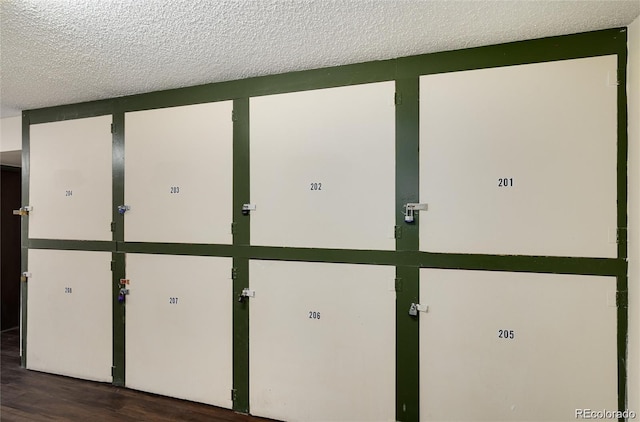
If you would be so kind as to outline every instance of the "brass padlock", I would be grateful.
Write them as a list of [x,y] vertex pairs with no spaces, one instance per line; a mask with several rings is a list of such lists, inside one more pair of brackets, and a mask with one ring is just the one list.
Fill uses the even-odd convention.
[[29,206],[24,206],[17,210],[13,210],[13,215],[23,216],[27,216],[29,215],[29,211],[33,208]]

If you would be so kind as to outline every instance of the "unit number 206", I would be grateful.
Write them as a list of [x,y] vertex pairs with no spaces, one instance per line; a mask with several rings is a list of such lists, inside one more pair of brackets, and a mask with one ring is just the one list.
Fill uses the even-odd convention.
[[321,315],[320,316],[320,312],[314,311],[309,311],[309,319],[320,319]]

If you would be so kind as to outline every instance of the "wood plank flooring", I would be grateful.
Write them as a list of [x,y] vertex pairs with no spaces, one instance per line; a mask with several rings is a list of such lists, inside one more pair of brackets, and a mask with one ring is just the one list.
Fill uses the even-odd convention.
[[1,353],[1,362],[0,419],[4,422],[65,421],[179,421],[238,422],[268,422],[269,420],[236,413],[232,411],[202,404],[159,396],[118,387],[108,384],[87,381],[27,370],[20,367],[19,348],[19,329],[12,329],[1,333],[0,343]]

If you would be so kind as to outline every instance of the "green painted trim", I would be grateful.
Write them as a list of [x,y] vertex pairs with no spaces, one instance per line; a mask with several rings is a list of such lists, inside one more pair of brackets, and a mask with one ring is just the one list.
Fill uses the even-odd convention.
[[243,289],[249,287],[249,260],[245,258],[233,258],[233,265],[234,270],[233,289],[233,325],[233,410],[244,413],[249,413],[250,409],[249,386],[250,386],[249,369],[249,309],[250,305],[248,300],[238,301]]
[[417,266],[424,268],[432,268],[518,272],[587,275],[615,276],[620,275],[624,270],[624,262],[611,258],[588,258],[566,257],[505,255],[461,254],[445,254],[420,252],[417,258]]
[[398,59],[398,78],[439,73],[536,63],[598,56],[621,53],[620,47],[624,38],[626,44],[626,27],[598,31],[529,40],[437,53],[407,57]]
[[[129,242],[117,242],[117,252],[180,255],[234,257],[250,259],[382,265],[403,266],[430,268],[497,271],[610,276],[624,275],[627,267],[625,261],[613,258],[590,258],[568,257],[435,253],[417,251],[417,239],[403,239],[416,244],[413,250],[361,250],[251,246],[247,245],[250,215],[237,220],[237,233],[234,237],[234,245],[159,243]],[[81,249],[82,241],[61,241],[39,240],[35,247],[52,249]],[[410,245],[398,245],[398,248],[408,249]],[[109,250],[104,248],[92,250]],[[239,200],[240,207],[243,201]]]
[[31,124],[37,124],[63,120],[67,120],[91,117],[113,114],[113,100],[100,100],[96,101],[64,105],[53,107],[30,110]]
[[120,280],[126,278],[126,259],[125,254],[119,253],[113,253],[112,258],[114,265],[112,275],[112,373],[112,383],[117,386],[125,386],[126,362],[126,351],[125,347],[126,329],[126,304],[118,302],[118,298],[120,286],[119,284]]
[[114,228],[112,240],[115,242],[120,242],[124,241],[124,216],[118,212],[118,206],[125,204],[125,144],[124,146],[125,121],[123,113],[113,114],[112,147],[112,221],[114,224]]
[[[20,281],[21,309],[20,331],[21,333],[21,344],[20,367],[27,368],[27,323],[28,315],[27,311],[28,297],[28,279],[27,282]],[[22,272],[28,271],[28,248],[22,247],[21,250],[21,266]]]
[[28,239],[28,249],[44,249],[67,250],[90,251],[99,251],[112,252],[116,250],[116,242],[110,241],[96,241],[74,240],[63,240],[41,239]]
[[[415,214],[415,223],[407,224],[404,220],[404,204],[419,202],[419,81],[417,77],[410,77],[396,80],[396,127],[395,158],[396,164],[395,198],[396,251],[403,251],[419,251],[419,212]],[[409,316],[408,312],[412,303],[419,303],[419,270],[412,261],[410,267],[396,266],[397,287],[396,292],[396,421],[419,421],[420,400],[419,353],[419,318]],[[416,255],[397,252],[395,258],[405,255]]]
[[[248,413],[250,404],[249,389],[250,385],[249,370],[249,300],[237,301],[243,289],[249,287],[249,261],[246,257],[234,256],[233,261],[234,274],[233,285],[233,346],[233,409],[239,412]],[[250,202],[249,175],[250,168],[249,161],[249,100],[245,98],[234,100],[233,171],[233,245],[235,251],[244,244],[245,248],[250,242],[250,215],[242,215],[242,204]]]
[[202,244],[159,243],[133,242],[117,242],[117,251],[127,253],[159,254],[180,255],[205,256],[211,256],[230,257],[234,256],[234,247],[230,245]]
[[419,420],[420,404],[420,375],[419,318],[410,316],[408,312],[412,303],[419,303],[419,267],[396,267],[396,407],[396,420],[402,422]]
[[[22,206],[29,206],[29,183],[30,161],[30,112],[23,112],[22,117],[22,184],[21,188]],[[27,327],[28,311],[28,283],[21,282],[21,347],[21,366],[26,368],[27,364]],[[29,221],[28,217],[21,217],[21,270],[23,273],[28,271],[28,245]]]

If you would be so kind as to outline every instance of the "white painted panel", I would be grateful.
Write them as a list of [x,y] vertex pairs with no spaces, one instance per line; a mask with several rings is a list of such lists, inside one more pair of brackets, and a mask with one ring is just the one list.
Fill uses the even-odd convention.
[[28,265],[31,275],[28,280],[27,311],[27,368],[47,372],[91,380],[111,382],[112,350],[112,293],[111,252],[43,250],[30,249],[28,253]]
[[125,201],[131,208],[125,215],[125,241],[203,243],[228,244],[232,242],[231,228],[232,218],[232,153],[233,130],[232,118],[232,101],[221,102],[125,113]]
[[88,240],[111,240],[112,200],[112,154],[111,115],[89,118],[31,125],[30,130],[30,158],[29,203],[33,208],[29,216],[29,238],[40,238]]
[[[617,56],[600,57],[421,76],[420,82],[420,201],[429,203],[429,210],[420,214],[420,250],[440,252],[602,257],[616,257],[616,200],[617,88],[615,84]],[[500,179],[507,179],[507,186],[499,187]]]
[[[617,409],[617,384],[615,278],[611,277],[421,269],[420,302],[429,306],[427,313],[420,313],[420,413],[422,421],[576,421],[576,409]],[[500,338],[500,330],[507,330],[506,338]]]
[[231,409],[232,369],[232,285],[231,274],[232,262],[231,258],[132,254],[128,254],[126,264],[127,277],[130,281],[130,293],[127,297],[126,350],[126,385],[131,388],[223,407]]
[[250,261],[250,285],[256,296],[250,300],[250,411],[254,415],[289,421],[395,421],[395,293],[393,289],[395,271],[392,267],[343,264]]
[[256,210],[251,212],[251,244],[258,245],[363,249],[395,249],[393,233],[395,221],[395,127],[394,82],[378,83],[250,98],[250,159],[251,203],[256,205]]

